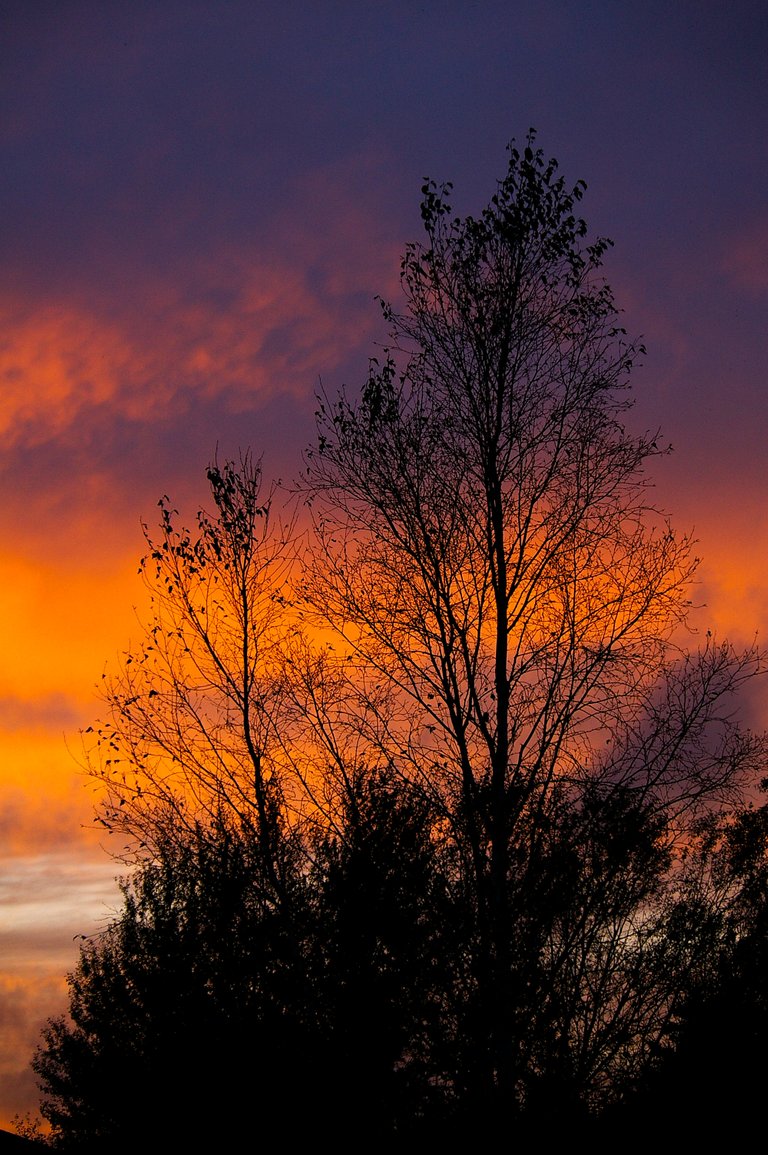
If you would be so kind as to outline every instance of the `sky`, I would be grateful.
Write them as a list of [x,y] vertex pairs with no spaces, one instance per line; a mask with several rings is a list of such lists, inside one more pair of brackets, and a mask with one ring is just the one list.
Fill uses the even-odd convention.
[[[768,24],[763,3],[743,0],[436,0],[372,3],[367,0],[131,0],[5,0],[0,10],[0,782],[0,1128],[38,1102],[29,1062],[45,1018],[66,1008],[65,974],[76,963],[79,936],[99,930],[118,906],[116,850],[94,829],[94,785],[83,775],[80,731],[100,717],[99,681],[140,633],[142,522],[156,523],[158,498],[168,493],[190,521],[205,496],[205,467],[250,446],[269,477],[295,478],[313,436],[316,392],[358,387],[387,334],[375,297],[394,298],[403,246],[420,237],[419,198],[424,177],[453,181],[459,215],[480,212],[506,170],[506,144],[534,126],[543,151],[558,158],[566,183],[588,182],[581,209],[593,232],[615,240],[604,267],[630,334],[642,337],[648,353],[634,375],[633,428],[660,430],[675,451],[655,462],[656,499],[679,529],[693,531],[701,559],[693,625],[744,644],[767,636],[768,440]],[[748,723],[768,723],[766,705],[755,694],[744,707]]]

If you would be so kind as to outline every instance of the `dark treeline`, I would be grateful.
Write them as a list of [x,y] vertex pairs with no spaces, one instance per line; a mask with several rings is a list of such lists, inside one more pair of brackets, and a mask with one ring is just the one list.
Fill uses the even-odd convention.
[[[108,931],[85,946],[70,982],[70,1019],[51,1022],[34,1064],[48,1095],[45,1113],[64,1148],[100,1151],[182,1149],[195,1141],[217,1150],[251,1142],[266,1128],[305,1143],[327,1133],[342,1150],[438,1142],[491,1141],[503,1123],[510,1142],[561,1137],[656,1139],[677,1129],[681,1138],[749,1128],[761,1121],[768,1033],[768,894],[764,855],[766,813],[753,811],[729,828],[712,861],[730,898],[705,905],[699,894],[682,895],[653,956],[657,974],[629,978],[629,997],[668,1000],[671,979],[676,996],[641,1063],[630,1063],[608,1081],[586,1081],[559,1037],[563,1024],[553,1009],[543,1017],[541,1007],[552,1002],[553,976],[541,956],[515,960],[524,980],[514,1009],[527,1069],[523,1096],[493,1102],[484,1087],[486,1013],[479,999],[477,928],[473,903],[434,836],[434,818],[420,796],[373,778],[355,781],[340,829],[309,847],[285,834],[285,894],[278,904],[251,836],[222,822],[198,831],[182,845],[171,843],[126,884],[123,914]],[[637,818],[613,811],[604,821],[584,823],[538,865],[539,892],[530,901],[542,940],[580,891],[606,886],[619,861],[625,887],[628,855],[649,891],[658,881],[657,832]],[[613,1015],[617,1007],[596,1005],[589,1009]],[[696,966],[690,967],[692,938],[696,940]]]
[[759,671],[761,656],[708,638],[698,651],[679,648],[695,566],[689,543],[649,501],[648,462],[663,450],[656,435],[632,435],[625,425],[630,373],[640,348],[628,342],[600,268],[609,242],[592,240],[576,210],[585,186],[569,189],[530,137],[479,218],[453,216],[449,186],[423,186],[424,242],[405,249],[400,306],[384,305],[392,340],[358,397],[319,398],[318,439],[290,507],[249,457],[209,468],[213,507],[188,531],[166,498],[142,568],[154,601],[144,640],[106,683],[104,721],[86,736],[87,764],[103,790],[99,821],[129,844],[134,861],[119,919],[85,946],[71,980],[69,1017],[50,1022],[34,1061],[56,1144],[93,1151],[248,1145],[265,1133],[307,1143],[326,1136],[343,1149],[474,1142],[658,1136],[661,1126],[692,1136],[703,1097],[744,1121],[761,1080],[766,1021],[767,813],[757,802],[766,739],[738,727],[734,694]]

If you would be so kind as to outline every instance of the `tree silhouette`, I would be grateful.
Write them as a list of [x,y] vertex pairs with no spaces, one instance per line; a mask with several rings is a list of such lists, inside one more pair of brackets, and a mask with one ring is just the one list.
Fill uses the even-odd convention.
[[151,617],[140,649],[126,654],[119,674],[104,683],[109,716],[95,734],[96,773],[106,789],[100,821],[109,829],[126,830],[148,846],[165,844],[173,834],[193,830],[200,818],[218,820],[222,813],[250,826],[275,892],[282,890],[279,828],[284,812],[284,775],[276,771],[284,740],[276,724],[284,689],[284,643],[288,630],[283,589],[291,565],[283,529],[273,532],[270,494],[262,496],[261,468],[247,453],[239,464],[213,465],[207,472],[216,515],[200,510],[196,534],[178,525],[168,498],[161,499],[160,536],[155,540],[144,526],[149,549],[139,568],[151,590]]
[[[624,426],[630,370],[638,349],[626,340],[609,288],[598,276],[607,241],[588,242],[586,224],[575,214],[584,186],[569,189],[529,136],[523,152],[511,147],[508,174],[480,218],[455,219],[449,204],[450,186],[424,185],[422,207],[427,242],[408,247],[402,264],[403,309],[383,306],[391,328],[391,351],[372,371],[359,401],[321,399],[319,445],[311,458],[307,486],[315,509],[319,556],[306,577],[305,594],[319,622],[336,631],[355,709],[333,720],[336,730],[346,725],[434,799],[451,832],[476,917],[473,1010],[464,1099],[484,1104],[484,1112],[528,1110],[539,1084],[567,1082],[582,1101],[600,1102],[644,1055],[674,1004],[680,970],[658,962],[669,897],[663,887],[693,817],[720,803],[756,771],[764,746],[723,720],[722,700],[755,669],[756,656],[712,644],[696,655],[681,656],[673,641],[689,607],[690,546],[651,505],[645,467],[659,451],[657,437],[632,435]],[[570,834],[582,824],[588,836],[584,858]]]
[[294,1041],[309,1034],[299,1026],[307,1003],[307,978],[295,957],[293,943],[269,896],[269,885],[251,840],[219,826],[191,834],[183,847],[175,840],[124,884],[124,909],[118,920],[103,934],[84,944],[77,969],[70,976],[70,1020],[52,1020],[34,1065],[48,1093],[44,1112],[65,1145],[80,1150],[135,1150],[144,1147],[242,1139],[255,1127],[258,1108],[251,1088],[259,1086],[277,1110],[286,1104],[286,1064]]
[[[629,378],[639,347],[628,341],[600,268],[609,242],[592,240],[576,212],[585,186],[569,189],[530,135],[522,150],[510,147],[508,174],[479,218],[453,216],[449,187],[425,183],[421,208],[427,241],[407,247],[402,266],[402,304],[384,306],[392,343],[356,399],[321,397],[317,438],[301,488],[314,522],[309,539],[279,519],[251,456],[209,469],[213,507],[187,532],[166,498],[142,568],[155,600],[144,643],[106,683],[107,719],[95,730],[90,767],[105,791],[100,820],[129,837],[143,866],[127,889],[124,914],[102,939],[86,947],[72,980],[71,1023],[53,1022],[35,1063],[49,1097],[45,1110],[61,1137],[107,1134],[89,1123],[93,1109],[115,1141],[131,1127],[111,1113],[115,1087],[147,1088],[132,1101],[152,1102],[155,1064],[174,1065],[178,1102],[206,1101],[210,1128],[237,1117],[255,1080],[279,1112],[299,1098],[304,1121],[331,1112],[338,1135],[351,1144],[362,1125],[393,1141],[515,1128],[518,1135],[572,1127],[629,1098],[664,1061],[726,941],[758,943],[758,931],[747,928],[762,842],[743,805],[765,755],[765,739],[737,727],[731,697],[758,671],[760,656],[708,640],[697,653],[679,648],[695,565],[690,544],[651,503],[646,466],[660,451],[658,437],[628,431]],[[752,830],[750,871],[723,873],[728,854],[713,847]]]
[[422,799],[371,777],[357,775],[339,827],[313,845],[291,879],[292,902],[275,902],[268,873],[249,829],[229,829],[223,821],[174,839],[123,884],[124,907],[118,920],[82,947],[79,964],[70,977],[70,1017],[50,1021],[33,1064],[47,1096],[42,1108],[63,1148],[130,1152],[140,1146],[244,1143],[262,1128],[285,1128],[293,1141],[310,1141],[322,1118],[331,1118],[335,1141],[352,1144],[368,1128],[393,1139],[436,1106],[430,1081],[452,954],[444,949],[460,923],[457,908],[443,889],[430,820]]

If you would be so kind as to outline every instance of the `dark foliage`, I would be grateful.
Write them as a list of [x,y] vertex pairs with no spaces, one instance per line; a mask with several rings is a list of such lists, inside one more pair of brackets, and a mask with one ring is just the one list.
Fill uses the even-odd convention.
[[447,948],[462,920],[455,901],[446,891],[426,805],[406,788],[397,790],[366,775],[354,778],[338,832],[306,846],[291,881],[289,898],[276,902],[251,838],[220,823],[169,847],[124,883],[124,909],[118,921],[82,948],[79,965],[70,978],[70,1015],[50,1023],[34,1063],[46,1094],[43,1111],[65,1149],[131,1151],[153,1145],[244,1143],[267,1124],[292,1141],[307,1140],[327,1126],[340,1142],[371,1130],[392,1137],[433,1108],[433,1063],[455,951]]
[[642,1072],[636,1091],[605,1118],[605,1128],[614,1135],[627,1128],[651,1141],[655,1118],[664,1117],[670,1136],[689,1142],[752,1142],[764,1127],[765,1090],[768,1071],[768,807],[746,808],[726,820],[713,820],[705,825],[697,854],[710,872],[708,902],[692,912],[699,922],[708,920],[707,948],[696,967],[689,972],[685,992],[657,1062]]

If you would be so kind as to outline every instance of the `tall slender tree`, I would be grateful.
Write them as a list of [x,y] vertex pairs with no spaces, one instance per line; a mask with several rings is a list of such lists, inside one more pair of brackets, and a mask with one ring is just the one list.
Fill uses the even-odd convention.
[[383,363],[375,362],[359,400],[321,398],[319,444],[310,457],[308,479],[318,534],[304,593],[318,620],[336,630],[359,707],[352,723],[382,755],[439,801],[473,894],[476,923],[474,1063],[466,1067],[478,1097],[506,1104],[530,1102],[536,1082],[556,1070],[583,1094],[595,1095],[644,1050],[672,1007],[674,984],[656,981],[665,905],[654,900],[689,817],[727,797],[753,770],[763,747],[722,720],[721,699],[754,671],[756,657],[712,644],[697,656],[681,656],[674,639],[690,605],[691,545],[652,504],[646,466],[661,450],[656,436],[631,433],[626,425],[632,364],[642,347],[628,341],[600,267],[609,242],[589,239],[577,209],[585,186],[569,189],[530,135],[522,151],[511,146],[508,173],[482,215],[458,220],[450,209],[450,185],[424,184],[422,206],[426,242],[408,246],[402,265],[402,306],[383,305],[392,341]]

